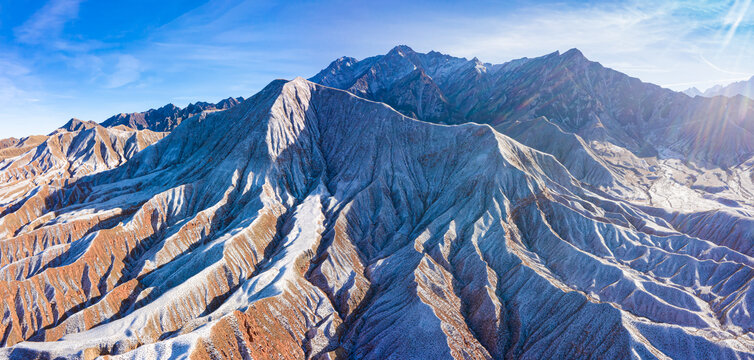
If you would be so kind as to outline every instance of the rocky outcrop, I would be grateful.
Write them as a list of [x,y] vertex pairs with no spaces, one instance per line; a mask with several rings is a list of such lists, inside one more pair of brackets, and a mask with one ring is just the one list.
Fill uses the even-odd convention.
[[[635,204],[581,182],[555,156],[527,147],[485,124],[438,125],[406,117],[387,105],[300,79],[274,82],[245,102],[223,112],[205,113],[182,122],[167,136],[114,169],[78,178],[51,192],[31,191],[8,195],[0,224],[14,218],[13,235],[5,244],[36,243],[31,252],[9,252],[0,283],[3,313],[1,356],[22,359],[107,357],[113,359],[172,358],[336,358],[393,359],[458,358],[747,358],[754,350],[751,314],[754,261],[744,243],[698,225],[703,216],[681,216],[667,208]],[[600,172],[612,170],[581,136],[544,117],[531,126],[563,138]],[[750,233],[751,203],[743,203],[719,228],[744,239]],[[434,78],[432,71],[411,75],[421,79]],[[437,61],[434,72],[454,65]],[[585,170],[578,176],[589,179],[594,173]]]
[[93,121],[85,121],[75,118],[71,118],[66,124],[59,128],[54,131],[51,135],[62,132],[74,132],[78,131],[91,129],[97,127],[97,123]]

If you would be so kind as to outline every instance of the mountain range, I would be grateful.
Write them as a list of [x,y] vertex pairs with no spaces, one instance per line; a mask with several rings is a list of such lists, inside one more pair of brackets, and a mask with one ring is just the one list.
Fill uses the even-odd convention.
[[739,95],[754,99],[754,77],[747,80],[735,82],[728,85],[716,85],[708,89],[703,92],[697,88],[693,87],[683,91],[686,94],[692,97],[697,96],[711,97],[718,96],[722,96],[733,97]]
[[205,111],[210,111],[225,110],[241,103],[244,100],[242,96],[236,98],[230,97],[217,103],[198,102],[190,104],[184,108],[177,107],[171,103],[157,109],[151,109],[147,111],[138,113],[121,113],[113,116],[102,122],[102,126],[109,127],[124,125],[138,130],[147,129],[159,132],[171,131],[184,120]]
[[148,358],[239,359],[567,359],[571,358],[654,359],[754,358],[754,100],[744,97],[692,97],[646,83],[588,60],[578,49],[493,64],[398,46],[386,54],[363,59],[341,57],[309,79],[276,80],[252,97],[179,109],[171,105],[142,113],[116,115],[101,124],[73,119],[50,135],[0,141],[0,329],[0,357],[15,359],[143,359]]

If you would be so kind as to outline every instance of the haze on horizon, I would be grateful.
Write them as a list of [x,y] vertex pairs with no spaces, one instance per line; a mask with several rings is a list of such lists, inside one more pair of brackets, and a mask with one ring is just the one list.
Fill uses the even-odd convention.
[[275,78],[311,77],[335,58],[345,55],[360,58],[383,53],[398,44],[406,44],[418,51],[435,51],[495,63],[578,47],[589,59],[646,81],[677,90],[695,86],[701,89],[750,78],[754,73],[754,49],[750,47],[754,26],[752,0],[720,1],[670,1],[659,4],[651,1],[522,1],[465,3],[452,1],[403,3],[396,1],[379,2],[313,1],[274,4],[255,1],[231,0],[214,1],[106,2],[59,0],[19,2],[0,0],[0,138],[47,133],[72,117],[100,122],[114,113],[141,111],[171,102],[180,106],[197,101],[216,101],[229,96],[250,96]]

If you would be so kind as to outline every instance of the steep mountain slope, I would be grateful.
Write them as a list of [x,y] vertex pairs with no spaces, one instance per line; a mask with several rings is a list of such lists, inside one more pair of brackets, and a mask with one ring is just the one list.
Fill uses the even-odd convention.
[[[589,61],[576,49],[532,59],[523,58],[499,65],[485,64],[476,59],[468,60],[432,52],[426,54],[418,53],[405,46],[398,46],[387,54],[358,61],[351,58],[338,59],[310,80],[324,85],[342,89],[373,100],[387,103],[404,114],[437,123],[456,123],[473,122],[492,125],[495,129],[533,148],[552,154],[580,180],[617,197],[654,206],[678,208],[692,206],[699,210],[720,209],[720,203],[743,203],[751,205],[751,163],[754,158],[754,101],[742,97],[694,98],[649,84]],[[710,179],[714,185],[698,179]]]
[[31,136],[20,139],[14,138],[9,138],[0,140],[0,160],[2,160],[20,155],[39,145],[41,143],[47,139],[47,136],[41,135],[34,136]]
[[47,183],[53,180],[65,180],[112,168],[124,163],[137,152],[163,137],[166,133],[157,133],[147,130],[136,130],[123,126],[106,128],[95,123],[76,122],[74,119],[48,136],[37,136],[21,142],[14,146],[2,149],[9,153],[16,149],[17,156],[9,156],[0,162],[0,178],[4,185],[14,181],[33,180],[35,184]]
[[[748,207],[717,217],[718,230],[697,226],[704,213],[668,214],[666,209],[635,205],[589,189],[552,156],[523,145],[483,124],[438,125],[405,117],[388,106],[300,79],[275,82],[237,107],[187,119],[170,134],[115,169],[80,178],[31,202],[32,194],[19,195],[12,206],[0,218],[19,217],[18,230],[0,244],[3,248],[31,238],[37,246],[32,254],[3,250],[5,266],[0,269],[3,319],[1,356],[20,359],[87,358],[108,354],[115,359],[172,358],[359,358],[372,359],[477,358],[751,358],[754,262],[750,241],[752,226]],[[34,219],[17,216],[32,211],[40,215]]]
[[[690,99],[686,96],[639,80],[589,61],[576,49],[532,59],[521,59],[500,65],[483,64],[477,59],[467,60],[431,52],[427,54],[417,53],[405,46],[398,46],[385,55],[358,62],[342,57],[310,80],[324,85],[344,89],[361,96],[388,103],[408,115],[434,122],[455,123],[471,121],[490,124],[504,131],[509,124],[542,116],[568,132],[576,134],[588,140],[604,141],[627,149],[639,156],[651,156],[664,151],[686,154],[688,159],[723,166],[736,165],[754,154],[754,104],[750,99]],[[708,130],[705,140],[694,136]]]
[[139,151],[162,138],[166,133],[157,133],[146,130],[139,131],[124,127],[106,128],[94,123],[74,119],[48,136],[36,136],[23,139],[15,145],[0,150],[0,170],[0,238],[0,264],[4,265],[12,262],[13,257],[21,253],[32,253],[40,245],[29,239],[20,240],[14,236],[22,231],[31,230],[51,217],[43,215],[46,199],[69,182],[83,176],[114,168],[124,163]]
[[61,132],[74,132],[82,130],[86,130],[94,128],[98,126],[97,122],[91,121],[86,121],[75,118],[72,118],[65,124],[51,133],[51,135]]
[[237,105],[244,100],[243,97],[234,98],[230,97],[215,104],[204,102],[199,102],[190,104],[184,108],[180,108],[172,104],[168,104],[158,109],[151,109],[145,112],[133,113],[121,113],[113,116],[105,120],[102,125],[106,127],[112,127],[120,125],[124,125],[136,129],[147,129],[158,132],[165,132],[173,129],[184,120],[201,113],[207,111],[225,110]]

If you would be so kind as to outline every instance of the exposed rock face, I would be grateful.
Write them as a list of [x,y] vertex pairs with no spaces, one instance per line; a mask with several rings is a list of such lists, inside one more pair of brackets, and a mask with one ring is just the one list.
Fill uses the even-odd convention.
[[588,141],[606,142],[626,149],[640,157],[653,156],[663,152],[683,154],[685,160],[726,167],[737,165],[754,155],[754,101],[744,98],[691,99],[685,95],[645,83],[586,59],[580,51],[574,49],[562,54],[556,53],[533,59],[519,59],[500,65],[484,64],[476,59],[468,60],[431,52],[427,54],[417,53],[405,46],[398,46],[385,55],[358,61],[354,59],[340,59],[309,80],[329,86],[344,89],[363,97],[387,103],[405,114],[427,121],[447,123],[477,122],[489,124],[504,132],[519,122],[544,117],[568,133],[576,134]]
[[51,135],[61,132],[74,132],[78,131],[91,129],[96,127],[99,125],[93,121],[86,121],[74,118],[71,118],[66,124],[59,128],[54,131]]
[[205,111],[227,110],[245,100],[241,97],[235,98],[230,97],[221,101],[216,104],[204,102],[193,103],[182,109],[172,104],[168,104],[158,109],[151,109],[145,112],[133,113],[123,113],[113,116],[102,122],[102,126],[109,127],[124,125],[136,129],[147,129],[158,132],[162,132],[171,131],[184,120],[201,113]]
[[[41,234],[17,237],[20,233],[30,231],[51,219],[54,214],[47,212],[53,196],[70,182],[83,176],[114,168],[123,164],[139,151],[162,138],[167,133],[157,133],[147,130],[135,130],[121,126],[114,128],[106,128],[94,123],[81,122],[75,119],[48,136],[37,136],[24,138],[15,145],[0,150],[0,172],[0,236],[0,264],[5,265],[13,262],[22,254],[32,254],[47,246],[52,246],[61,241],[75,241],[76,232],[65,235],[61,232],[55,236]],[[85,192],[75,196],[86,196]],[[89,222],[96,223],[96,217]],[[46,245],[38,244],[41,240]],[[67,128],[75,129],[68,132]]]
[[14,146],[2,150],[9,153],[14,149],[21,154],[14,157],[9,156],[0,162],[0,180],[4,186],[19,181],[32,180],[35,185],[74,178],[112,168],[122,164],[136,153],[163,137],[166,133],[158,133],[147,130],[136,130],[123,126],[106,128],[93,122],[69,122],[48,136],[41,136],[26,138]]
[[[386,105],[299,79],[274,82],[255,96],[226,111],[202,114],[185,121],[167,136],[114,169],[75,179],[52,191],[29,190],[3,195],[0,227],[7,234],[1,245],[0,291],[3,313],[0,356],[19,359],[86,358],[107,354],[112,359],[177,358],[362,358],[367,359],[612,358],[750,358],[754,349],[752,309],[754,269],[751,200],[724,211],[692,212],[629,201],[585,182],[593,176],[586,166],[577,179],[553,156],[525,146],[485,124],[439,125],[406,117]],[[613,175],[612,169],[588,142],[590,131],[575,133],[549,118],[532,118],[530,127],[562,139],[579,157],[590,158]],[[433,94],[435,73],[406,70],[405,88]],[[444,92],[415,114],[459,113]],[[357,86],[367,94],[386,85],[368,81]],[[453,59],[442,56],[433,69],[456,66]],[[523,125],[510,124],[510,131],[530,137]],[[713,187],[717,178],[697,179],[702,187]],[[345,59],[335,66],[344,69],[351,60]]]
[[417,53],[405,46],[398,46],[387,54],[358,61],[352,58],[340,58],[310,80],[388,104],[404,114],[426,121],[448,124],[470,122],[492,125],[495,129],[527,145],[556,157],[575,177],[598,191],[604,191],[617,198],[638,203],[675,209],[709,211],[752,203],[752,164],[754,160],[754,100],[742,97],[694,98],[649,84],[589,61],[576,49],[532,59],[519,59],[503,64],[493,65],[432,52],[425,54]]
[[0,140],[0,160],[2,160],[20,155],[35,147],[47,139],[49,137],[42,135],[37,135],[35,136],[31,136],[20,139],[14,138],[9,138]]
[[12,138],[0,139],[0,150],[5,149],[5,148],[17,145],[17,144],[22,140],[17,138],[11,137]]

